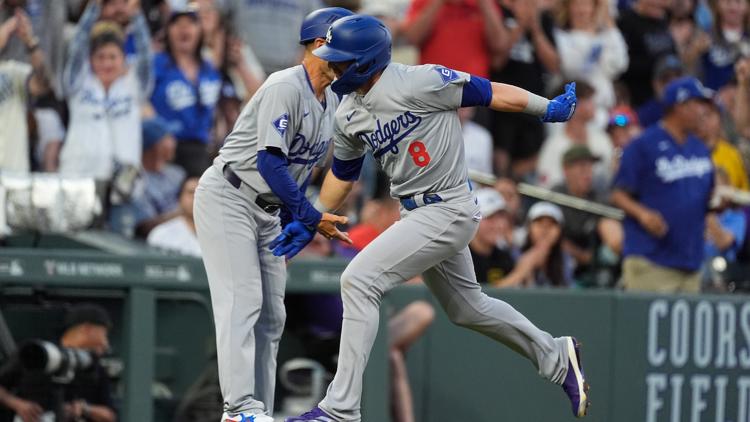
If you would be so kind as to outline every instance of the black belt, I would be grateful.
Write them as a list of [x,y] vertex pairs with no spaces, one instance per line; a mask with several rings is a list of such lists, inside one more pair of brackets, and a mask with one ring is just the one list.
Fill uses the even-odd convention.
[[[239,189],[243,183],[239,176],[232,170],[229,164],[225,164],[223,168],[223,176],[234,188]],[[269,202],[260,197],[256,195],[255,202],[261,209],[270,214],[277,212],[282,205]]]

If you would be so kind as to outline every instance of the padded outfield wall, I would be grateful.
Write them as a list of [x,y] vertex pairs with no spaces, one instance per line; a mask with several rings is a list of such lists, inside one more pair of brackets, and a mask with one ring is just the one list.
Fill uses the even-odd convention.
[[[629,294],[614,291],[492,290],[487,292],[512,304],[552,335],[574,334],[583,344],[584,363],[592,388],[592,409],[588,420],[595,422],[750,422],[750,296],[660,296]],[[121,255],[91,251],[60,251],[5,248],[0,251],[0,287],[2,294],[2,309],[16,337],[26,338],[45,330],[28,318],[34,292],[45,291],[55,297],[75,300],[103,298],[119,325],[112,338],[124,364],[121,420],[128,422],[158,420],[149,386],[156,379],[180,394],[199,371],[198,363],[205,361],[212,336],[205,275],[199,261],[152,254]],[[479,335],[452,325],[440,310],[435,322],[407,356],[418,421],[454,422],[457,414],[465,421],[572,421],[569,405],[561,390],[538,377],[533,366],[509,349]],[[388,372],[383,324],[388,314],[416,298],[435,302],[422,286],[404,286],[387,295],[377,345],[367,372],[364,421],[388,421]],[[298,261],[290,267],[289,292],[300,293],[338,292],[337,279],[345,264],[337,261],[313,262]]]

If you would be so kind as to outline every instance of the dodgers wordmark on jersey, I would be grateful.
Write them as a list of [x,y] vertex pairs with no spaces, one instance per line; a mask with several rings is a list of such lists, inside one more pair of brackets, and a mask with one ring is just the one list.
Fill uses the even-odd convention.
[[324,164],[332,137],[333,129],[331,122],[340,99],[327,87],[325,105],[318,101],[311,87],[307,73],[302,64],[271,75],[243,110],[220,152],[220,156],[223,161],[230,164],[239,177],[265,199],[271,198],[272,202],[279,202],[259,172],[257,166],[258,151],[271,147],[279,148],[289,161],[288,172],[300,185],[307,179],[313,166]]
[[463,85],[470,80],[471,75],[436,65],[409,66],[397,63],[390,63],[376,83],[376,88],[363,95],[353,93],[344,97],[336,113],[336,119],[334,155],[339,160],[353,160],[363,156],[369,149],[391,181],[391,194],[397,198],[428,192],[437,192],[456,187],[467,182],[467,173],[464,156],[461,124],[455,110],[461,106]]

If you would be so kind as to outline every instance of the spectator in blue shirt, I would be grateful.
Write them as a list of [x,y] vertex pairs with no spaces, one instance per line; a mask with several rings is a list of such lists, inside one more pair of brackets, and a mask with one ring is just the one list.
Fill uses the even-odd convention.
[[709,32],[700,32],[692,46],[686,52],[684,56],[689,65],[695,63],[705,85],[712,89],[717,90],[729,83],[734,74],[734,66],[737,60],[750,54],[750,24],[748,20],[750,8],[747,0],[713,0],[708,2],[715,18],[715,23]]
[[134,202],[136,212],[135,217],[136,228],[135,235],[145,238],[154,227],[180,214],[178,207],[178,199],[181,186],[186,177],[185,171],[180,167],[170,163],[175,155],[176,142],[170,131],[168,124],[162,119],[157,117],[143,122],[143,154],[142,158],[144,188],[142,194],[137,197]]
[[181,185],[186,178],[186,173],[182,168],[171,163],[175,156],[176,141],[170,132],[169,124],[162,119],[157,117],[143,121],[142,126],[142,165],[143,169],[142,182],[130,202],[110,209],[109,224],[111,230],[131,237],[136,236],[145,239],[154,227],[179,215],[178,200]]
[[157,114],[177,129],[174,134],[178,142],[175,159],[175,163],[184,168],[189,175],[200,175],[210,165],[208,147],[211,140],[211,132],[214,122],[214,113],[219,97],[222,82],[220,74],[211,63],[201,58],[202,33],[197,13],[193,8],[175,11],[171,14],[167,27],[166,51],[155,56],[154,61],[155,86],[151,98],[151,102]]
[[625,148],[613,187],[612,202],[626,212],[624,224],[625,239],[623,253],[623,284],[626,289],[660,292],[698,292],[700,288],[700,269],[704,253],[704,231],[707,212],[714,181],[714,172],[710,154],[701,141],[691,134],[701,121],[699,117],[712,95],[696,78],[681,78],[669,83],[664,94],[665,116],[659,123],[648,128]]

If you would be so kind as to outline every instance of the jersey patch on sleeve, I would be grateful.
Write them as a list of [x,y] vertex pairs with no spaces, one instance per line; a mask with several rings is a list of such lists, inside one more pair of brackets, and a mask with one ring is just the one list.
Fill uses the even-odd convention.
[[272,122],[272,123],[277,132],[284,138],[288,125],[289,121],[289,113],[284,113]]
[[435,66],[435,71],[439,73],[445,85],[446,84],[459,78],[457,73],[451,69],[447,68],[443,66]]

